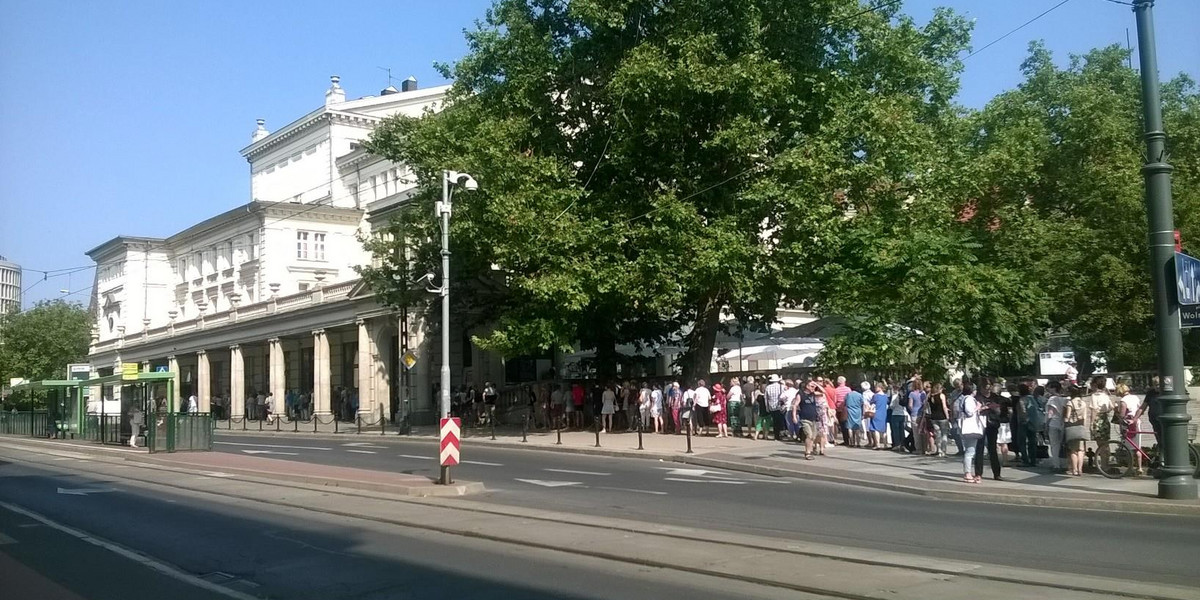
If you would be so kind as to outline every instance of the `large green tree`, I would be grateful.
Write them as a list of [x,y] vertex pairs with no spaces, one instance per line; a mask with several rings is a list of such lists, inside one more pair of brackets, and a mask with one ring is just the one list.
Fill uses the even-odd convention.
[[[1072,57],[1064,67],[1057,66],[1043,44],[1034,43],[1022,68],[1026,80],[1016,89],[997,96],[984,109],[970,118],[965,143],[964,181],[975,210],[975,238],[991,254],[1022,272],[1025,287],[1046,293],[1053,330],[1067,335],[1070,345],[1086,357],[1090,351],[1106,351],[1112,368],[1144,368],[1154,363],[1153,308],[1151,303],[1143,180],[1140,171],[1143,161],[1140,85],[1137,73],[1127,65],[1128,51],[1115,45]],[[1193,81],[1182,75],[1163,85],[1164,123],[1169,139],[1170,162],[1174,165],[1173,188],[1176,223],[1194,253],[1200,245],[1200,96]],[[1198,339],[1193,333],[1189,342],[1194,348]]]
[[91,318],[87,310],[78,304],[57,300],[38,302],[34,307],[22,312],[15,312],[0,317],[0,376],[7,378],[24,378],[30,381],[66,377],[66,367],[68,363],[81,361],[87,357],[90,340]]
[[[938,11],[924,28],[896,12],[895,3],[866,6],[855,0],[499,0],[468,38],[469,55],[443,72],[455,80],[442,111],[419,118],[395,117],[376,130],[370,145],[373,152],[409,164],[423,183],[414,200],[417,215],[431,215],[441,169],[465,170],[481,181],[478,193],[459,192],[451,232],[457,307],[496,327],[480,343],[510,355],[582,342],[610,365],[616,343],[658,343],[682,330],[689,350],[685,364],[694,374],[706,371],[723,309],[745,323],[772,321],[778,305],[840,304],[813,284],[828,285],[832,278],[808,277],[844,249],[846,197],[864,206],[912,185],[911,178],[925,170],[932,130],[943,126],[957,87],[958,55],[968,41],[969,23],[947,11]],[[381,275],[401,255],[386,243],[373,247],[379,265],[363,271],[377,290],[403,284]],[[410,229],[424,244],[413,256],[431,268],[436,262],[436,228],[427,221]]]

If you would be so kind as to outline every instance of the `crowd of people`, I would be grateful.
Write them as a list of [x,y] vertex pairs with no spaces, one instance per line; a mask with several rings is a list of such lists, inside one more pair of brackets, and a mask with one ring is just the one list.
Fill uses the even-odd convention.
[[[916,374],[902,381],[877,380],[850,384],[845,377],[827,378],[817,375],[786,379],[778,375],[737,377],[710,383],[703,378],[688,386],[677,380],[658,382],[613,382],[588,388],[583,383],[553,384],[544,404],[551,427],[576,428],[595,426],[603,433],[640,428],[649,433],[733,436],[801,443],[807,460],[816,460],[832,445],[963,459],[964,482],[979,483],[983,476],[985,456],[993,478],[1001,481],[1003,465],[1045,466],[1072,476],[1082,475],[1090,443],[1102,454],[1116,424],[1123,433],[1147,412],[1156,437],[1161,435],[1155,382],[1144,400],[1131,392],[1129,385],[1097,377],[1084,386],[1069,378],[1040,385],[1037,381],[1008,382],[987,377],[954,379],[947,384],[924,380]],[[531,406],[539,395],[531,391]]]

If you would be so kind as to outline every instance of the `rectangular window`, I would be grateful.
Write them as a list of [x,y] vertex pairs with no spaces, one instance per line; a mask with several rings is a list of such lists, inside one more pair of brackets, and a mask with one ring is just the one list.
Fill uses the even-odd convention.
[[313,260],[324,261],[325,259],[325,233],[312,233],[312,256]]
[[304,260],[325,261],[325,246],[326,234],[322,232],[302,231],[297,231],[297,250],[296,255],[297,259]]
[[297,231],[297,247],[296,256],[298,259],[305,260],[309,259],[309,232],[305,231]]

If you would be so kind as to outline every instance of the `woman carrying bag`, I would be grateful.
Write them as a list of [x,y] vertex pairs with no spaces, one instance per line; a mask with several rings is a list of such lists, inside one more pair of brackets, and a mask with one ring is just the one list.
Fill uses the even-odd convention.
[[1069,476],[1081,476],[1084,462],[1085,446],[1089,438],[1086,420],[1088,408],[1087,404],[1083,399],[1083,389],[1079,387],[1072,387],[1070,394],[1070,398],[1065,407],[1064,414],[1066,447],[1069,454]]

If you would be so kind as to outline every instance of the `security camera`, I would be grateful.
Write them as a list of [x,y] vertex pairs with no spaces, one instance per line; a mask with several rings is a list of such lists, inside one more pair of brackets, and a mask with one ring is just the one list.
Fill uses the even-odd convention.
[[477,190],[479,186],[477,182],[472,176],[464,174],[460,179],[460,183],[465,189],[469,191],[473,191]]

